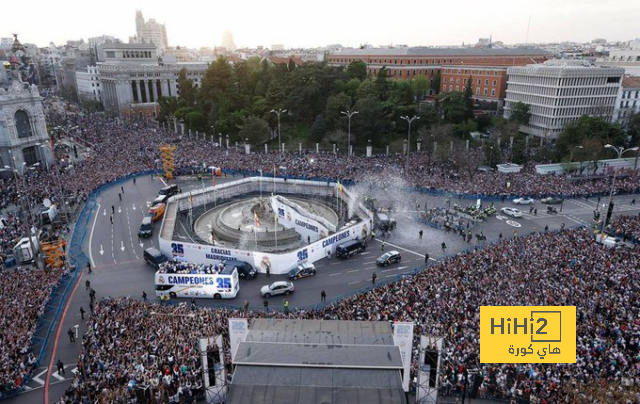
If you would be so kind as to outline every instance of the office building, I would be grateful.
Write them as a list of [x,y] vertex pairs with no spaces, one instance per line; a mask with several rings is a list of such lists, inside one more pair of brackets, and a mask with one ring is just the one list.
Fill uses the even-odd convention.
[[583,115],[598,116],[611,121],[619,89],[621,85],[624,69],[619,67],[592,66],[589,61],[573,60],[553,60],[542,64],[509,68],[504,111],[505,118],[509,118],[511,109],[515,103],[520,102],[529,105],[531,115],[529,124],[520,128],[523,132],[550,140],[556,138],[566,124],[576,120]]

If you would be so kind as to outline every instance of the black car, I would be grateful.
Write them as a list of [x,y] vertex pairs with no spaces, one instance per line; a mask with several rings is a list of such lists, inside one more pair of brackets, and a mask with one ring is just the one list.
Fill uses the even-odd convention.
[[352,240],[337,246],[336,249],[336,256],[339,258],[345,259],[350,257],[355,254],[360,253],[366,250],[366,245],[363,241],[359,240]]
[[397,251],[389,251],[381,256],[376,260],[376,264],[379,266],[386,266],[394,263],[398,263],[401,262],[401,256],[399,252]]
[[250,264],[244,261],[234,260],[228,260],[223,262],[224,268],[237,268],[239,277],[245,279],[252,279],[257,276],[257,272],[255,268]]
[[165,195],[168,197],[170,197],[179,193],[179,189],[177,185],[173,184],[162,188],[158,193],[158,195]]

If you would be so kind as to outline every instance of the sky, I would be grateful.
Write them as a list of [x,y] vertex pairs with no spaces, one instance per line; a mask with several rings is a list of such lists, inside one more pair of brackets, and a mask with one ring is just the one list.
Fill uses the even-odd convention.
[[588,42],[596,38],[604,38],[610,41],[626,41],[640,37],[640,0],[464,0],[452,1],[414,0],[377,2],[357,0],[347,1],[328,0],[309,2],[302,0],[255,0],[215,1],[117,0],[98,2],[83,0],[63,0],[55,1],[35,0],[27,10],[22,2],[10,1],[2,6],[4,18],[0,24],[0,37],[8,37],[17,32],[22,42],[45,46],[52,42],[58,45],[65,44],[67,40],[109,35],[126,41],[135,34],[135,11],[140,9],[146,19],[153,18],[166,24],[169,45],[193,48],[219,46],[224,31],[230,31],[238,48],[282,44],[287,48],[325,46],[333,43],[356,47],[363,44],[380,45],[438,46],[476,43],[478,39],[492,36],[493,40],[508,43],[542,43],[567,41]]

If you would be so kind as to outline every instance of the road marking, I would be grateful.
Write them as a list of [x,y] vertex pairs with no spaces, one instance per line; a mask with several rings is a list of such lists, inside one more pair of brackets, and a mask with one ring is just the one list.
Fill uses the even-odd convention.
[[332,274],[327,275],[331,277],[334,276],[340,275],[343,273],[334,273]]
[[103,211],[103,216],[106,216],[106,208],[104,208]]
[[[392,244],[385,241],[385,245],[387,245],[396,248],[394,249],[399,249],[407,252],[412,253],[416,255],[424,258],[426,256],[423,254],[421,254],[411,250],[401,247],[397,245]],[[375,240],[382,241],[381,239],[377,239]],[[374,261],[373,261],[374,263],[376,262]]]
[[164,185],[164,186],[168,186],[163,177],[162,176],[158,176],[158,177],[160,180]]
[[363,265],[373,264],[377,262],[374,260],[375,261],[368,262],[364,262]]
[[360,253],[360,255],[366,255],[372,253],[370,252],[364,252]]
[[373,266],[369,267],[365,267],[365,270],[374,269],[378,267],[376,266]]
[[[92,239],[98,214],[96,213],[92,227],[90,235],[89,244],[89,258],[93,267],[95,267],[95,263],[93,259],[92,252]],[[100,203],[96,203],[98,207],[97,212],[99,212]]]
[[359,283],[362,281],[357,281],[353,282],[347,284],[349,285],[354,285]]
[[329,264],[330,266],[337,265],[341,264],[341,262],[337,262]]
[[394,277],[399,276],[396,274],[392,274],[390,275],[386,275],[385,278]]
[[65,377],[60,375],[57,371],[54,373],[52,373],[52,376],[61,381],[65,380]]
[[100,244],[100,255],[103,255],[104,253],[103,246],[104,245]]
[[383,270],[381,272],[383,273],[392,271],[396,271],[398,269],[394,268],[389,269]]
[[31,380],[42,385],[46,384],[45,383],[45,381],[39,377],[43,376],[42,375],[48,371],[48,368],[44,368],[44,370],[37,375],[32,378]]
[[135,212],[136,208],[135,203],[134,205],[133,203],[133,208],[132,208]]
[[357,269],[353,270],[347,271],[347,273],[352,273],[361,271],[359,270],[361,269]]

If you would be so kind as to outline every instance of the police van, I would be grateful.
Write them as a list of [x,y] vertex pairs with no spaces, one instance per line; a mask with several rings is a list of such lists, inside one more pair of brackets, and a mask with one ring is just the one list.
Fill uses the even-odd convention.
[[358,253],[360,253],[366,250],[366,244],[362,240],[356,239],[357,240],[352,240],[345,243],[341,244],[336,247],[336,257],[346,259]]
[[228,299],[235,298],[239,290],[238,272],[236,268],[226,268],[218,274],[188,274],[176,273],[156,272],[155,277],[155,291],[157,297],[167,296],[171,298],[182,297],[208,298],[219,299]]

